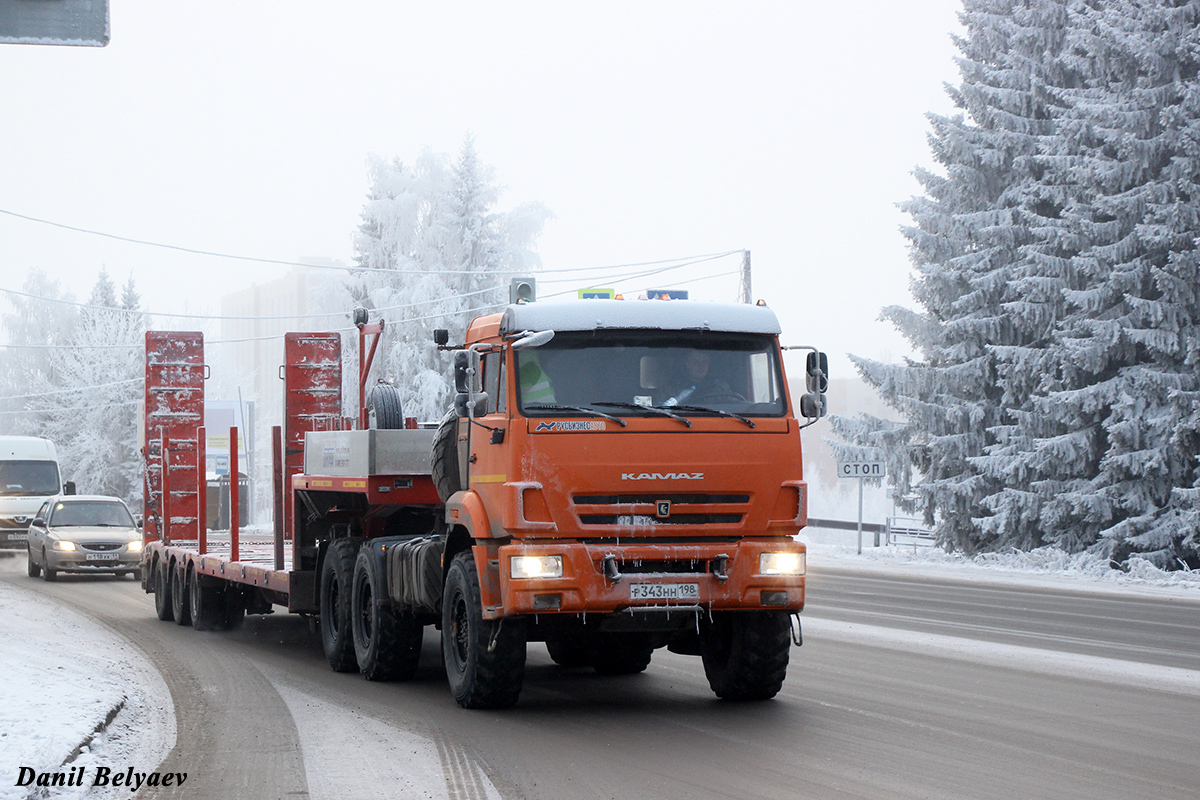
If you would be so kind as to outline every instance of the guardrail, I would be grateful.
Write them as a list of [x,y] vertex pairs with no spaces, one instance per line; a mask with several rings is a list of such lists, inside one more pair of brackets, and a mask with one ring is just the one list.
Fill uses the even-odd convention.
[[888,517],[886,541],[888,545],[934,546],[936,542],[936,537],[933,531],[925,527],[922,519],[909,517]]
[[[874,546],[886,545],[903,546],[934,546],[936,542],[936,534],[925,526],[920,518],[892,516],[888,518],[886,523],[862,523],[862,531],[874,534]],[[823,519],[809,517],[808,524],[813,527],[835,530],[857,531],[858,523],[854,521]]]

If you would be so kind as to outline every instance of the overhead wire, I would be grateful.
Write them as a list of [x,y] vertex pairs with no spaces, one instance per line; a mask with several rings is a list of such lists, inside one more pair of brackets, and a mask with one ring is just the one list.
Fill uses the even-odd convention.
[[[475,274],[474,270],[436,270],[418,269],[408,270],[365,267],[357,265],[341,265],[319,264],[241,255],[181,246],[117,235],[31,216],[0,208],[0,214],[35,223],[83,234],[134,244],[205,256],[256,263],[356,272],[396,272],[404,274]],[[666,260],[591,267],[565,268],[542,270],[543,273],[575,273],[592,270],[613,269],[644,266],[675,261],[680,259],[664,259]],[[719,254],[703,254],[724,256],[744,252],[738,249]],[[686,258],[694,258],[702,256],[687,256]]]

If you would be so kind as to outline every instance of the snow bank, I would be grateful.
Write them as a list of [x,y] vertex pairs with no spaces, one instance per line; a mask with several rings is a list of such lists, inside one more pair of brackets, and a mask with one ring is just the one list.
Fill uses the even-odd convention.
[[129,788],[69,787],[38,794],[36,788],[15,786],[22,765],[42,773],[85,767],[84,775],[95,776],[95,766],[135,765],[144,772],[159,764],[175,743],[175,711],[166,684],[138,649],[107,628],[49,598],[0,582],[0,641],[4,641],[0,695],[0,800],[24,798],[130,797]]
[[931,575],[961,579],[1024,584],[1055,588],[1098,591],[1117,590],[1127,593],[1170,594],[1200,599],[1200,570],[1164,571],[1144,559],[1130,558],[1128,571],[1113,569],[1107,559],[1088,553],[1070,554],[1050,546],[1026,552],[988,553],[972,557],[947,553],[936,547],[905,546],[865,547],[860,557],[854,547],[811,542],[802,533],[796,538],[809,544],[809,565],[818,570],[824,565],[881,571]]

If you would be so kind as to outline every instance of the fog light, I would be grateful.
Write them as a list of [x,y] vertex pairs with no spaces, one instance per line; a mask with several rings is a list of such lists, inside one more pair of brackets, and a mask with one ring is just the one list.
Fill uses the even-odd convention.
[[556,555],[552,556],[515,556],[510,559],[510,578],[517,579],[558,578],[563,576],[562,556]]
[[52,547],[53,549],[63,551],[75,551],[76,547],[75,543],[68,541],[54,541]]
[[805,575],[805,553],[783,552],[780,553],[761,553],[760,558],[760,575]]

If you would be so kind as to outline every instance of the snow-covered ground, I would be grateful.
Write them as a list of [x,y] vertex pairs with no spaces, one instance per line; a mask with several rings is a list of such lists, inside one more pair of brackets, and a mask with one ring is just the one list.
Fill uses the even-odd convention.
[[[167,686],[138,649],[110,630],[49,598],[0,582],[0,800],[49,797],[74,798],[85,796],[91,786],[37,792],[35,787],[15,787],[21,765],[42,772],[84,767],[89,778],[99,765],[135,765],[139,771],[153,771],[172,746],[175,738],[174,713]],[[1071,556],[1047,548],[1029,553],[992,554],[971,559],[950,555],[931,547],[865,547],[859,556],[850,536],[841,536],[847,544],[834,544],[816,532],[798,537],[809,542],[809,567],[818,574],[823,567],[892,572],[982,582],[1051,587],[1068,590],[1182,596],[1200,600],[1200,572],[1164,572],[1143,561],[1135,561],[1129,572],[1117,572],[1097,557]],[[281,686],[292,710],[301,720],[313,713],[313,699]],[[93,790],[88,797],[129,796],[128,788]],[[436,785],[440,779],[432,774],[424,785]],[[436,765],[432,750],[423,761]],[[1185,676],[1191,688],[1195,676]]]
[[1071,555],[1047,546],[1030,552],[988,553],[971,558],[945,552],[937,547],[908,545],[871,547],[872,537],[865,534],[862,555],[857,554],[856,534],[852,531],[804,531],[797,538],[808,545],[808,565],[818,572],[822,566],[849,568],[864,571],[899,572],[970,581],[1013,584],[1092,592],[1112,592],[1191,597],[1200,600],[1200,570],[1163,571],[1144,559],[1131,558],[1128,571],[1113,570],[1106,559],[1087,554]]
[[[130,765],[140,772],[152,772],[175,743],[175,714],[169,691],[161,676],[134,645],[99,623],[47,597],[0,582],[0,782],[0,800],[27,798],[132,797],[128,787],[91,787],[99,766],[122,772]],[[40,773],[65,772],[84,767],[85,786],[39,790],[37,786],[17,786],[23,766]]]

